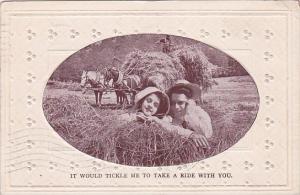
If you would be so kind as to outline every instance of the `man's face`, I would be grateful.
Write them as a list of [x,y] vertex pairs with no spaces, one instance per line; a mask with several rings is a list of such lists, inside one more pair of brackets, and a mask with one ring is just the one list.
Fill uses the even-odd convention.
[[173,93],[171,96],[171,105],[170,109],[171,113],[175,118],[180,119],[181,119],[183,115],[184,117],[187,102],[188,100],[187,96],[185,94],[181,94]]
[[158,110],[159,104],[160,104],[160,100],[158,96],[156,94],[152,94],[148,96],[147,96],[143,102],[141,106],[142,111],[146,116],[150,116],[155,114]]

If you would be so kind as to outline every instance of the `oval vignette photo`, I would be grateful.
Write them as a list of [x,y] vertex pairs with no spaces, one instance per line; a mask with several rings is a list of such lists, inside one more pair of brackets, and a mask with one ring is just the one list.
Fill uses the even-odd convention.
[[93,43],[69,56],[56,68],[47,82],[43,96],[43,111],[48,122],[55,131],[67,142],[78,150],[89,155],[109,162],[132,166],[166,166],[177,165],[195,162],[217,155],[231,147],[245,137],[255,120],[259,107],[259,95],[255,82],[251,76],[239,62],[222,51],[196,40],[184,37],[162,34],[132,34],[134,35],[119,36],[106,39]]

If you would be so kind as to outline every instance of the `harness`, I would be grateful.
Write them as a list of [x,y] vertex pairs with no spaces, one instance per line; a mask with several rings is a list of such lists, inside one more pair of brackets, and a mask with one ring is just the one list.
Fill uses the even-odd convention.
[[95,79],[92,79],[88,77],[88,71],[85,75],[85,77],[86,81],[84,87],[87,83],[88,82],[90,82],[91,85],[97,85],[93,87],[100,86],[98,87],[103,87],[103,84],[101,82],[101,72],[97,71],[96,70],[96,75]]
[[118,71],[118,77],[116,81],[114,81],[114,85],[130,91],[134,91],[136,92],[139,90],[134,89],[126,84],[125,85],[124,80],[128,78],[129,77],[124,76],[124,74],[120,71]]
[[96,71],[96,76],[95,80],[97,84],[100,84],[101,83],[100,79],[101,77],[101,73],[98,71]]
[[121,85],[123,82],[124,75],[123,74],[121,71],[118,71],[118,77],[117,81],[113,82],[117,85]]

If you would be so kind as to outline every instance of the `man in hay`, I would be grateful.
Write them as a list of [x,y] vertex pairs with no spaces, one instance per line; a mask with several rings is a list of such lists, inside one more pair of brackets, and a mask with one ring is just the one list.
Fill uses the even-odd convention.
[[178,80],[175,85],[170,88],[167,92],[170,100],[170,110],[169,115],[165,117],[161,120],[159,119],[155,121],[168,131],[175,132],[185,137],[190,138],[200,147],[205,148],[210,148],[207,138],[211,138],[213,133],[212,126],[210,116],[200,106],[196,104],[196,100],[198,99],[201,94],[201,88],[196,84],[191,83],[185,80]]

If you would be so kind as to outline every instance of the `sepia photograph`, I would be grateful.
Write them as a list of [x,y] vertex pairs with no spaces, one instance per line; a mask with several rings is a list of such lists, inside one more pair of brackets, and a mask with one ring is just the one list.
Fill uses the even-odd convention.
[[61,138],[78,150],[89,155],[102,160],[123,165],[152,167],[177,165],[195,162],[208,158],[223,152],[234,145],[245,136],[255,120],[259,109],[259,96],[256,84],[242,64],[225,52],[199,41],[185,37],[163,34],[133,34],[113,37],[92,43],[76,52],[59,64],[49,79],[45,87],[43,95],[43,111],[48,122]]
[[300,74],[298,65],[300,61],[299,26],[300,6],[296,0],[262,1],[90,1],[30,1],[6,1],[1,4],[1,145],[0,159],[1,171],[0,194],[91,194],[180,194],[255,194],[259,192],[267,194],[299,194],[300,169],[298,165],[300,140],[299,124],[300,110],[300,92],[299,88]]

